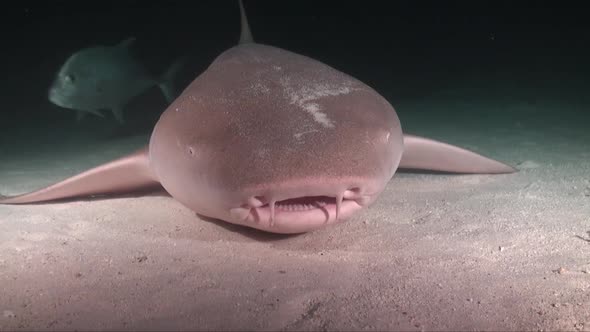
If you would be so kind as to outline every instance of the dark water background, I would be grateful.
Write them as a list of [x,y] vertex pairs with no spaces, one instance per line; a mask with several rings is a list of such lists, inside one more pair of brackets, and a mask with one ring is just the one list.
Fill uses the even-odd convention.
[[[551,98],[557,102],[567,102],[570,106],[550,108],[553,117],[575,127],[588,126],[588,87],[590,36],[588,12],[582,2],[516,1],[382,1],[365,2],[325,1],[246,1],[245,5],[256,41],[280,47],[313,57],[362,80],[379,91],[394,105],[402,119],[445,118],[440,109],[411,108],[412,102],[433,100],[437,97],[468,98],[475,107],[454,111],[476,114],[478,105],[508,97],[531,106],[528,113],[519,115],[519,121],[536,121],[543,111],[535,109],[541,100]],[[56,72],[68,56],[81,48],[101,44],[114,44],[130,36],[137,37],[134,51],[139,60],[155,75],[162,73],[177,56],[190,55],[191,61],[178,78],[180,86],[190,83],[219,54],[236,43],[239,35],[239,14],[237,1],[231,0],[203,1],[22,1],[3,4],[0,32],[2,39],[0,92],[3,99],[0,122],[0,141],[23,144],[23,137],[38,136],[57,139],[64,135],[92,135],[97,139],[129,135],[147,135],[167,104],[156,87],[129,103],[125,111],[127,124],[119,127],[108,111],[104,119],[92,116],[77,124],[74,111],[61,109],[47,101],[47,90]],[[514,122],[514,110],[498,109],[490,126]]]

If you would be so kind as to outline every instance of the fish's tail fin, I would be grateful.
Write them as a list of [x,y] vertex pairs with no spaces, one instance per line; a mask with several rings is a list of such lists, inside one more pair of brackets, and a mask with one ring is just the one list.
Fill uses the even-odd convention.
[[512,173],[519,171],[510,166],[468,150],[452,145],[438,141],[422,137],[404,134],[404,149],[399,168],[406,169],[425,170],[454,173],[489,174]]
[[244,7],[243,2],[243,0],[239,0],[240,13],[241,23],[241,32],[240,37],[239,44],[250,43],[254,43],[254,41],[249,25]]
[[0,195],[0,204],[27,204],[57,200],[69,198],[119,193],[120,194],[142,189],[155,188],[160,185],[155,176],[149,168],[148,151],[147,147],[132,154],[96,167],[44,188],[27,193],[15,196],[4,196]]
[[188,56],[182,56],[175,60],[166,71],[159,80],[158,85],[162,92],[168,103],[170,103],[178,96],[178,92],[177,87],[175,83],[176,76],[180,70],[187,62],[189,58]]

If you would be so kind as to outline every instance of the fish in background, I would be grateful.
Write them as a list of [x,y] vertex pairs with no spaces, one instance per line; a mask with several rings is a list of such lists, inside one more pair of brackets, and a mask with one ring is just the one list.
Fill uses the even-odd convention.
[[89,113],[99,116],[104,117],[102,110],[110,110],[119,123],[124,124],[123,107],[136,96],[157,85],[160,89],[169,104],[177,97],[173,81],[175,75],[185,62],[186,57],[179,58],[171,65],[161,77],[155,77],[141,64],[132,55],[130,49],[136,39],[132,37],[112,46],[95,46],[82,49],[71,55],[61,67],[49,89],[48,96],[49,101],[58,106],[77,111],[77,120],[79,121]]

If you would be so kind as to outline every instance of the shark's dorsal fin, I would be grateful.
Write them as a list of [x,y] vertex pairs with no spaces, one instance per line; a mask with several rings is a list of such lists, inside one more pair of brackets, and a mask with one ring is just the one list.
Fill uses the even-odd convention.
[[249,25],[243,4],[243,0],[239,0],[240,13],[241,21],[241,32],[240,37],[239,44],[250,43],[254,43],[254,41]]

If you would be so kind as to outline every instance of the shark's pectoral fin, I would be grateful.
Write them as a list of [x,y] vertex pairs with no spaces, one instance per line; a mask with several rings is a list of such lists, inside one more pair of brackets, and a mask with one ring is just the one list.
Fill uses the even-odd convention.
[[4,196],[0,196],[0,204],[23,204],[55,200],[68,198],[110,194],[120,194],[142,189],[157,188],[159,184],[149,167],[147,147],[132,154],[99,166],[39,190],[24,194],[10,197]]
[[453,145],[430,139],[412,135],[404,135],[404,149],[399,167],[402,169],[409,169],[426,170],[456,173],[478,173],[482,174],[491,173],[512,173],[518,170],[508,165],[473,152]]

